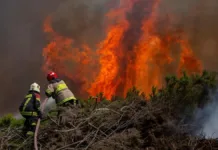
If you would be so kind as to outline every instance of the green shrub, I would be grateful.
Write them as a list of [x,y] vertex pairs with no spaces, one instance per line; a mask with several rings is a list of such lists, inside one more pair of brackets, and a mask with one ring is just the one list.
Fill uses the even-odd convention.
[[0,127],[10,127],[8,126],[13,127],[19,127],[23,125],[24,121],[24,119],[18,119],[14,118],[12,114],[8,114],[6,115],[1,118],[0,119]]
[[146,99],[146,97],[145,93],[141,92],[134,86],[135,87],[130,88],[127,93],[126,96],[126,98],[124,98],[128,101],[131,101],[139,98],[140,99]]
[[150,97],[151,101],[156,102],[163,103],[167,103],[171,105],[171,111],[177,115],[181,115],[182,117],[186,116],[188,118],[192,117],[192,115],[195,109],[204,107],[204,105],[208,103],[210,99],[209,96],[209,91],[213,91],[216,88],[217,82],[216,78],[217,74],[213,72],[211,72],[203,71],[202,74],[197,74],[187,75],[186,72],[183,72],[183,75],[179,78],[173,75],[170,75],[165,78],[166,84],[167,85],[163,88],[158,90],[155,88],[152,89],[152,94],[151,92]]

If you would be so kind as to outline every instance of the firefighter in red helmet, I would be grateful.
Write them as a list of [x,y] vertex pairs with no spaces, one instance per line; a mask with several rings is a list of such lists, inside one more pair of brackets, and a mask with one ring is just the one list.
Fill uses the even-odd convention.
[[78,104],[78,100],[76,99],[74,95],[63,80],[59,79],[56,73],[52,71],[47,74],[47,79],[49,83],[49,84],[45,93],[47,97],[53,97],[51,98],[55,99],[57,105],[60,106],[64,106],[69,104],[73,104],[74,106]]

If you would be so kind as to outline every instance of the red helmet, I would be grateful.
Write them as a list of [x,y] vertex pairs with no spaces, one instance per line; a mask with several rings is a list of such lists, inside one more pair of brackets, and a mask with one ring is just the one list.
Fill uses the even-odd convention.
[[48,73],[47,76],[47,80],[50,81],[57,78],[58,77],[56,73],[52,71]]

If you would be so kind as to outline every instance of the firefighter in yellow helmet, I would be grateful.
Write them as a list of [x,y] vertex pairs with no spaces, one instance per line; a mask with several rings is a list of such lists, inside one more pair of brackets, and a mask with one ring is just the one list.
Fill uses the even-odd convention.
[[63,80],[59,79],[56,73],[54,72],[49,72],[47,75],[47,79],[49,83],[48,87],[45,93],[47,97],[51,97],[55,99],[57,105],[60,106],[64,106],[69,104],[73,104],[75,107],[78,103],[78,100],[76,99],[74,95]]
[[33,136],[35,132],[36,126],[38,119],[38,118],[42,118],[42,114],[40,110],[40,86],[36,83],[32,83],[30,86],[30,88],[24,99],[19,108],[19,110],[21,114],[25,119],[24,126],[23,130],[24,136]]

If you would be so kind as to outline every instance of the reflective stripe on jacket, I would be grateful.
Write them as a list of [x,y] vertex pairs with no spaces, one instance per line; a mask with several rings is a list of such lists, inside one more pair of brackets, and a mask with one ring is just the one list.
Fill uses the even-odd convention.
[[63,80],[58,79],[51,81],[51,82],[48,86],[47,91],[46,89],[46,94],[48,97],[52,97],[51,96],[55,99],[57,105],[60,105],[64,103],[69,101],[70,100],[76,100],[75,96],[74,95],[68,87]]

